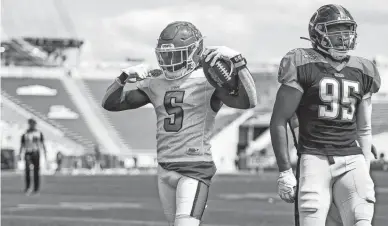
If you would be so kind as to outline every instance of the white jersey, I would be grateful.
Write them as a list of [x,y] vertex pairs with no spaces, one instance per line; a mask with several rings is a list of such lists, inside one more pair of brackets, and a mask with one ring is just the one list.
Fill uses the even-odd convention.
[[138,83],[137,85],[139,89],[146,93],[155,109],[157,120],[157,150],[158,162],[162,163],[177,162],[199,162],[203,161],[208,162],[212,161],[210,139],[214,127],[215,119],[217,112],[211,108],[212,97],[215,90],[208,82],[202,70],[200,69],[193,72],[189,75],[177,80],[168,80],[162,75],[158,77],[148,78]]

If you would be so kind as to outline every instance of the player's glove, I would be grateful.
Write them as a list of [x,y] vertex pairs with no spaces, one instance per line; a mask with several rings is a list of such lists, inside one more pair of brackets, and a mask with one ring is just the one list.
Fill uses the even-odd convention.
[[233,66],[234,69],[238,70],[243,67],[247,64],[246,59],[242,57],[242,55],[238,52],[228,47],[224,46],[214,46],[210,47],[206,47],[202,55],[202,56],[205,60],[205,62],[207,62],[211,61],[210,66],[213,67],[218,59],[222,58],[231,62]]
[[149,73],[151,70],[151,69],[150,65],[146,64],[138,64],[140,65],[133,66],[123,69],[122,70],[123,73],[121,74],[119,78],[122,83],[124,84],[127,82],[134,83],[134,82],[143,80],[148,77],[149,77]]
[[280,173],[279,177],[277,181],[278,185],[278,193],[281,199],[288,203],[292,203],[295,201],[296,189],[297,182],[292,170],[293,169],[289,169]]

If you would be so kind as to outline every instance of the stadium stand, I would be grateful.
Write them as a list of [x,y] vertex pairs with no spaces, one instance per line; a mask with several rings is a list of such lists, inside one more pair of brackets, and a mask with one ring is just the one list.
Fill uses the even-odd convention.
[[[18,153],[19,155],[20,141],[21,135],[25,132],[27,125],[26,123],[29,118],[33,117],[38,122],[39,128],[43,133],[45,138],[45,143],[47,151],[47,163],[51,164],[55,162],[57,153],[60,152],[67,157],[72,156],[81,156],[85,154],[85,150],[83,146],[72,140],[68,137],[59,129],[39,118],[33,113],[26,110],[9,100],[4,96],[1,97],[1,113],[2,117],[0,122],[1,128],[1,140],[2,162],[2,169],[6,169],[11,170],[17,167],[22,170],[25,165],[21,162],[17,165],[15,160]],[[42,163],[46,162],[42,154]],[[55,166],[51,168],[55,170]],[[2,156],[7,153],[9,154]]]
[[[74,103],[71,100],[68,94],[59,79],[51,78],[34,78],[26,77],[28,78],[10,77],[2,77],[1,82],[2,94],[10,98],[24,108],[30,109],[37,114],[61,126],[69,136],[75,139],[87,148],[92,148],[94,138],[88,128],[82,115],[80,115],[78,110]],[[17,88],[32,86],[37,85],[47,87],[54,89],[58,92],[55,96],[23,95],[18,95]],[[49,114],[53,106],[64,106],[78,115],[78,117],[71,119],[64,119],[58,118],[50,119]]]
[[[123,139],[126,144],[132,147],[134,153],[139,154],[139,153],[146,154],[155,155],[156,151],[156,116],[152,107],[153,106],[146,106],[136,110],[121,112],[109,112],[101,108],[103,113],[113,125]],[[101,101],[107,88],[114,79],[92,79],[88,78],[83,80],[93,96],[95,101],[101,106]],[[125,88],[126,90],[135,88],[135,84],[128,84]]]
[[388,102],[386,103],[381,103],[383,102],[379,103],[373,103],[372,116],[372,131],[373,135],[376,135],[384,132],[388,132]]

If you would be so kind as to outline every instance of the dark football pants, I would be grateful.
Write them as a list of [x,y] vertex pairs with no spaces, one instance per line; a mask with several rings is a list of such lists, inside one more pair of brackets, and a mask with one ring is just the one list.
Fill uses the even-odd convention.
[[30,171],[30,165],[33,165],[34,167],[33,171],[34,183],[34,190],[36,193],[39,189],[40,181],[40,173],[39,175],[40,167],[40,156],[38,152],[35,152],[31,153],[26,153],[25,156],[25,190],[27,191],[30,187],[31,182]]

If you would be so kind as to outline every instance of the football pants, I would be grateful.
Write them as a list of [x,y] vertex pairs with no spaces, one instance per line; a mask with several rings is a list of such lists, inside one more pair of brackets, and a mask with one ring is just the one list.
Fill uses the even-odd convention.
[[199,226],[205,209],[208,196],[209,186],[198,180],[185,176],[173,171],[168,171],[159,166],[158,167],[158,187],[159,195],[165,215],[168,221],[170,226]]
[[330,164],[327,156],[302,154],[299,165],[299,179],[297,203],[297,209],[299,216],[299,222],[301,226],[325,226],[332,201],[338,209],[344,226],[370,226],[373,218],[375,198],[374,184],[371,178],[363,155],[339,156],[333,156],[334,163]]

